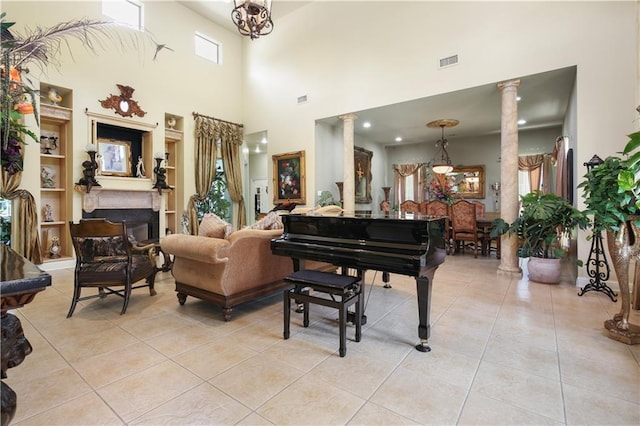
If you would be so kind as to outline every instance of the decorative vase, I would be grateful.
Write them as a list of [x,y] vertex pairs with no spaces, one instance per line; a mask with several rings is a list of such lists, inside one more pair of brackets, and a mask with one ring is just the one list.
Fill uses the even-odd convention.
[[620,289],[621,303],[621,310],[611,319],[605,321],[604,326],[610,338],[631,345],[640,343],[640,326],[628,323],[631,309],[631,299],[629,277],[629,266],[632,259],[637,258],[640,252],[640,230],[636,224],[636,220],[640,220],[640,217],[634,216],[630,216],[617,232],[607,228],[606,234],[607,236],[607,245],[618,280]]
[[53,222],[53,210],[51,205],[49,204],[45,204],[43,210],[44,222]]
[[168,124],[169,129],[174,129],[175,125],[176,125],[176,121],[175,117],[169,117],[167,121],[167,126]]
[[52,105],[56,106],[62,101],[62,97],[58,94],[55,88],[49,87],[48,90],[47,94],[47,98],[51,103]]
[[338,187],[339,191],[339,200],[342,205],[344,201],[343,196],[343,182],[335,182]]
[[49,257],[53,259],[53,258],[57,258],[61,257],[60,253],[61,251],[61,247],[59,242],[59,238],[57,236],[53,236],[51,240],[51,245],[49,251]]
[[391,187],[382,187],[383,193],[384,191],[384,196],[385,196],[384,200],[388,202],[389,200],[390,195],[390,191]]
[[55,173],[54,169],[48,166],[42,166],[41,169],[41,187],[44,188],[55,188],[56,186],[54,179]]
[[529,279],[536,282],[550,284],[556,284],[560,282],[561,270],[560,265],[561,259],[550,259],[546,258],[530,257],[527,264],[527,269],[529,273]]

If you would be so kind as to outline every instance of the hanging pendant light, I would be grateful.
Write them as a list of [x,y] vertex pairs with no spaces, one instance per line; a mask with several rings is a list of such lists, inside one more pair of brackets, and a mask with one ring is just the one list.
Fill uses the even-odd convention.
[[252,40],[257,38],[262,35],[266,35],[272,32],[273,28],[273,23],[271,17],[271,0],[234,0],[235,6],[231,13],[232,20],[242,35],[249,36]]
[[459,121],[454,119],[442,119],[430,122],[426,126],[430,128],[441,128],[442,133],[441,138],[436,142],[435,146],[438,151],[437,155],[433,162],[432,170],[438,174],[445,174],[451,172],[453,168],[449,155],[447,151],[448,142],[444,135],[444,129],[447,127],[453,127],[459,124]]

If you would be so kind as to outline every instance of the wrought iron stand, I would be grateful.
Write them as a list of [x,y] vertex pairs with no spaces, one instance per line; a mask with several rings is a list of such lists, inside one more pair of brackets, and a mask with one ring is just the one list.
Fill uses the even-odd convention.
[[[588,276],[591,277],[590,282],[582,288],[578,295],[581,296],[589,291],[597,291],[605,293],[613,302],[617,301],[616,297],[617,295],[606,283],[610,276],[610,269],[604,249],[602,235],[601,231],[593,232],[590,252],[586,267]],[[584,163],[588,171],[597,166],[603,163],[602,159],[595,154],[589,161]],[[597,219],[598,218],[594,217],[594,227]]]
[[605,254],[601,232],[593,233],[591,248],[586,267],[588,276],[591,277],[590,282],[582,288],[578,295],[581,296],[589,291],[597,291],[605,293],[613,302],[617,301],[616,297],[617,295],[606,283],[610,275],[610,268]]

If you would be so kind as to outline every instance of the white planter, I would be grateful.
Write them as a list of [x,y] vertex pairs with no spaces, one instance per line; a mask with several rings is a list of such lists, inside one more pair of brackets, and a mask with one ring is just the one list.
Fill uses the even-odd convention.
[[529,275],[529,280],[541,283],[556,284],[560,282],[561,269],[560,266],[561,259],[548,259],[544,258],[530,257],[527,264],[527,267]]

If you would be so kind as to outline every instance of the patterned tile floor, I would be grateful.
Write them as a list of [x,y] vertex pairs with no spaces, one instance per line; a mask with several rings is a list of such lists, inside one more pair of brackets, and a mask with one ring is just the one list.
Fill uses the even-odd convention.
[[[368,318],[361,343],[349,340],[346,358],[339,358],[336,311],[312,305],[310,328],[304,329],[300,314],[292,314],[292,338],[282,339],[282,292],[236,307],[231,323],[222,321],[220,308],[190,297],[184,307],[178,304],[170,273],[160,273],[157,278],[157,295],[151,298],[145,289],[135,290],[126,315],[119,316],[122,300],[114,296],[82,302],[71,319],[65,319],[72,293],[73,269],[52,271],[53,286],[37,296],[33,303],[12,312],[20,317],[26,335],[35,350],[21,365],[9,370],[6,382],[18,394],[18,409],[12,425],[256,424],[379,425],[406,424],[467,425],[559,424],[640,425],[640,345],[628,346],[604,336],[602,323],[620,309],[600,292],[577,297],[577,288],[570,284],[546,285],[496,276],[497,259],[450,255],[436,273],[432,304],[431,353],[423,354],[412,348],[417,341],[417,311],[414,279],[392,274],[392,289],[383,289],[380,274],[367,273],[366,313]],[[634,311],[631,322],[640,325],[640,313]],[[348,338],[353,339],[353,327],[348,328]]]

